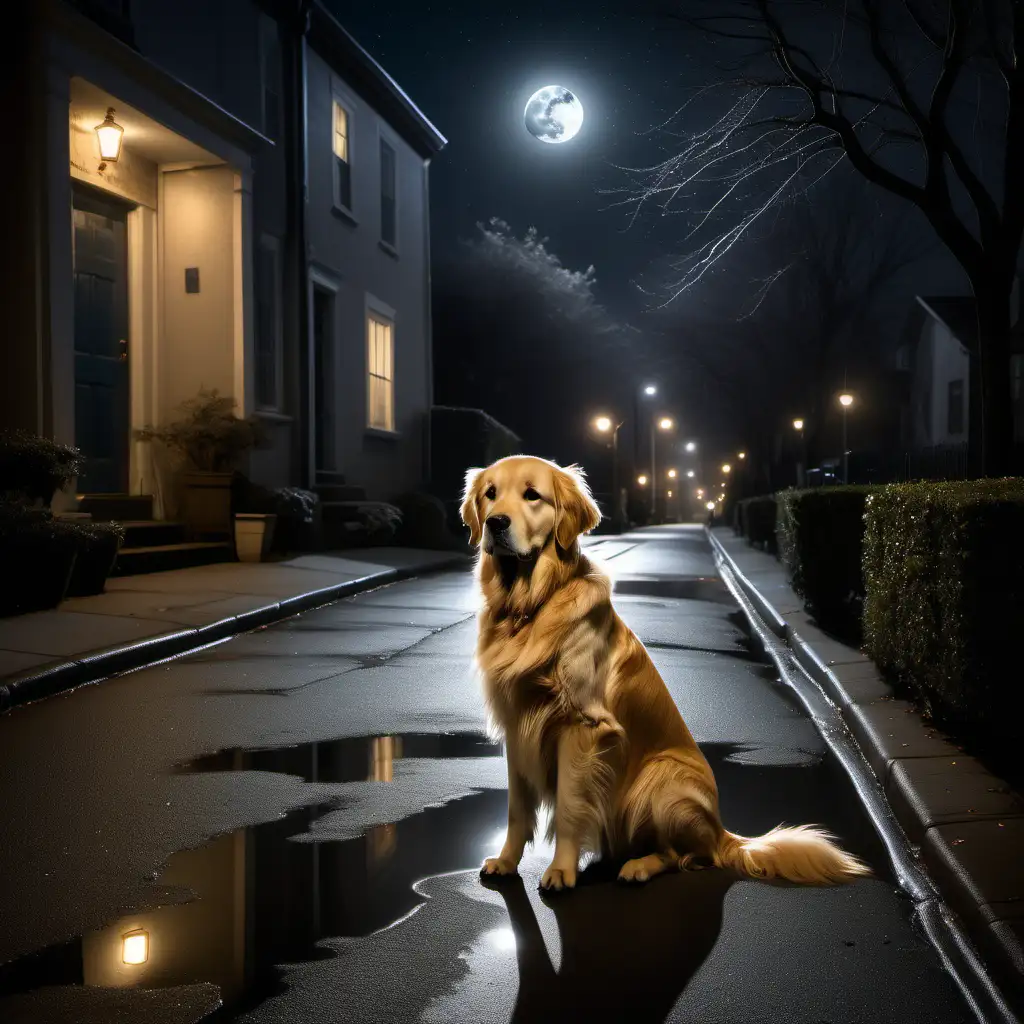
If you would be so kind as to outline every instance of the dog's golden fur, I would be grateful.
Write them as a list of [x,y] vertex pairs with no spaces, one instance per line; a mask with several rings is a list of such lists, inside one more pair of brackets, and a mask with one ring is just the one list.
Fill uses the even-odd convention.
[[590,850],[623,863],[620,879],[643,882],[666,870],[709,865],[729,867],[747,875],[810,884],[835,883],[870,873],[864,864],[838,848],[826,832],[813,827],[777,828],[758,838],[745,838],[726,831],[720,821],[715,778],[644,647],[611,607],[611,581],[580,549],[578,538],[598,525],[601,516],[579,469],[516,455],[467,474],[462,516],[480,553],[477,569],[482,598],[477,653],[489,714],[506,747],[509,793],[508,831],[502,851],[482,865],[483,874],[514,874],[534,830],[539,806],[550,806],[554,858],[540,881],[543,888],[560,889],[574,886],[581,854]]

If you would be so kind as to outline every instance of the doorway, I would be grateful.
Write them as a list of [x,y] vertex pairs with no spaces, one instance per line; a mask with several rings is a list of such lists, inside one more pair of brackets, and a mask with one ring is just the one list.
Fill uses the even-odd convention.
[[76,189],[73,200],[75,441],[85,458],[77,489],[93,493],[126,493],[128,489],[130,430],[128,335],[127,219],[129,206]]
[[334,293],[313,285],[312,310],[314,404],[313,410],[315,470],[334,471],[336,467],[335,347],[334,336]]

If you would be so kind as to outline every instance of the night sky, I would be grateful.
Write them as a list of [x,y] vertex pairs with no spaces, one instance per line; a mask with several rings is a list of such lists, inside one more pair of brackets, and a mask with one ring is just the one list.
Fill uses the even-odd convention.
[[[602,461],[586,431],[586,413],[604,407],[631,420],[633,390],[653,375],[659,382],[663,410],[679,418],[681,434],[700,436],[721,453],[749,443],[711,381],[689,364],[673,362],[679,338],[710,304],[727,310],[751,281],[758,253],[739,245],[717,274],[670,305],[668,333],[664,313],[653,310],[666,296],[641,293],[638,282],[650,285],[659,266],[682,249],[688,211],[660,217],[652,205],[631,225],[632,207],[614,207],[623,197],[601,192],[629,185],[625,168],[649,166],[673,152],[674,140],[664,127],[694,89],[716,78],[714,67],[733,56],[727,47],[681,31],[666,15],[667,5],[657,0],[610,4],[520,3],[513,14],[508,7],[481,3],[372,5],[335,3],[338,19],[393,77],[450,142],[431,165],[432,242],[436,283],[460,253],[460,241],[478,235],[476,224],[500,217],[518,237],[534,226],[568,269],[596,268],[595,296],[614,320],[633,328],[623,351],[600,367],[592,366],[582,393],[566,397],[580,408],[573,423],[563,411],[561,424],[503,408],[496,413],[539,453],[563,460]],[[535,90],[550,83],[567,87],[579,97],[587,114],[580,135],[563,145],[546,145],[529,136],[522,121],[526,101]],[[891,327],[895,337],[917,292],[946,293],[961,287],[941,252],[909,279],[893,306]],[[457,402],[496,411],[485,384]],[[631,423],[624,432],[626,450],[643,457],[633,438]],[[684,128],[693,130],[710,111],[698,108]],[[762,244],[755,238],[743,240],[746,247]],[[443,336],[435,319],[435,344]]]

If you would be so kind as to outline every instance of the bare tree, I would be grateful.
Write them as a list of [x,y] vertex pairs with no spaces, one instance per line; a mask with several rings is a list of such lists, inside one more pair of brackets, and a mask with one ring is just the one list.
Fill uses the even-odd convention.
[[809,453],[824,456],[822,428],[836,391],[845,381],[846,370],[874,374],[880,389],[893,336],[883,328],[892,315],[892,301],[903,296],[901,275],[935,247],[907,227],[908,216],[888,216],[863,188],[835,178],[815,191],[776,208],[770,230],[759,232],[759,240],[717,277],[716,286],[691,293],[707,297],[700,314],[688,309],[685,325],[679,325],[670,307],[661,315],[669,333],[677,332],[676,350],[707,377],[742,427],[747,446],[755,450],[798,415],[807,422]]
[[1009,371],[1012,297],[1024,229],[1024,3],[1016,0],[695,0],[676,0],[675,17],[685,25],[727,45],[735,61],[719,84],[700,90],[683,109],[688,120],[714,104],[713,95],[724,96],[724,105],[698,130],[680,130],[673,155],[654,167],[633,171],[626,202],[672,210],[682,201],[702,206],[685,236],[692,248],[679,263],[671,294],[676,296],[717,266],[728,251],[785,198],[845,160],[868,181],[916,207],[968,276],[977,302],[982,406],[982,471],[993,476],[1008,471],[1012,456],[1013,418]]

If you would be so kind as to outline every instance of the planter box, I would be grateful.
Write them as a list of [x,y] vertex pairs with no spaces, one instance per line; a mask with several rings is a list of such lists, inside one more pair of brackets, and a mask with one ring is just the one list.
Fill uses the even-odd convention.
[[183,518],[190,540],[220,540],[230,538],[232,534],[232,473],[192,472],[183,475],[184,499]]
[[235,539],[236,553],[239,560],[245,562],[261,562],[270,551],[277,518],[275,514],[240,513],[235,516]]
[[0,537],[0,561],[5,567],[3,584],[0,588],[0,617],[4,617],[51,609],[57,607],[66,594],[76,560],[76,548],[72,540],[48,529],[29,529],[24,534]]

